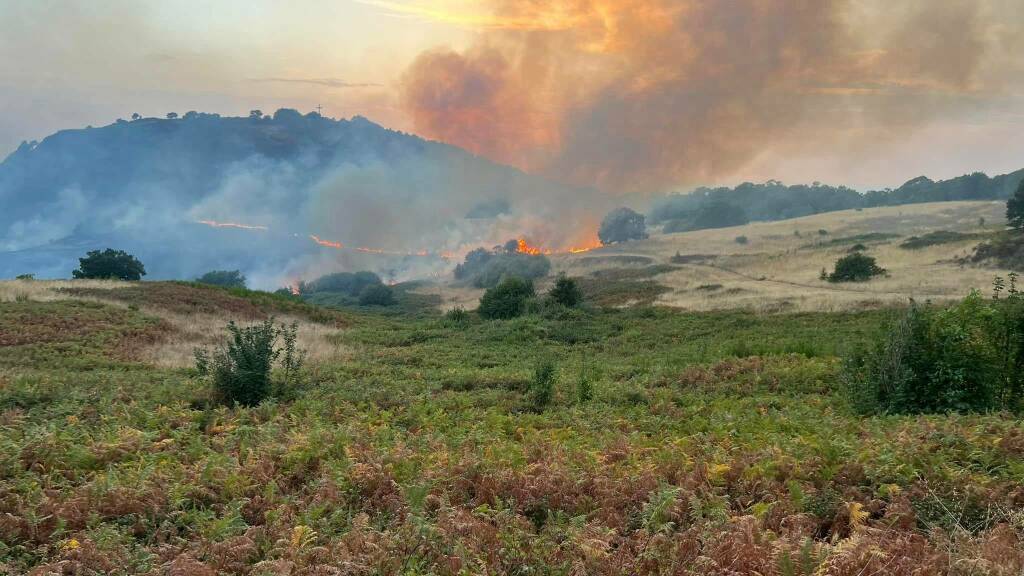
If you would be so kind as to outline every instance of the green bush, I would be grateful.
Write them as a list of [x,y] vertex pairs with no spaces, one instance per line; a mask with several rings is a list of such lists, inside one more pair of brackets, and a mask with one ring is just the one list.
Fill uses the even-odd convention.
[[[205,349],[195,349],[196,368],[200,376],[211,378],[216,401],[231,405],[255,406],[277,392],[294,384],[306,353],[296,349],[297,324],[276,326],[271,318],[259,324],[241,328],[232,321],[226,327],[229,337],[226,345],[211,352]],[[276,362],[283,371],[282,380],[275,386],[270,373]]]
[[535,296],[534,288],[531,281],[515,277],[508,277],[494,287],[487,290],[481,299],[478,313],[485,319],[508,319],[518,317],[526,311],[527,302]]
[[545,255],[520,252],[518,242],[514,240],[510,240],[503,245],[490,250],[479,248],[468,253],[463,263],[456,266],[453,274],[457,280],[466,281],[479,288],[489,288],[495,286],[505,277],[514,276],[527,279],[535,279],[544,277],[550,272],[551,262]]
[[358,272],[342,272],[325,275],[308,283],[300,283],[300,293],[309,294],[329,292],[334,293],[344,293],[354,297],[359,297],[368,286],[375,286],[384,284],[381,279],[376,273],[366,271]]
[[557,279],[555,284],[549,292],[548,295],[551,300],[566,307],[570,308],[578,306],[583,301],[583,295],[577,283],[574,279],[561,275]]
[[390,306],[395,304],[395,298],[392,289],[388,286],[380,284],[366,286],[359,295],[359,304],[363,306]]
[[749,242],[749,238],[744,235],[742,235],[735,238],[735,242],[740,245],[747,245]]
[[467,326],[470,322],[470,315],[465,309],[460,306],[458,306],[446,312],[444,316],[444,324],[449,327],[460,328]]
[[72,272],[73,278],[78,279],[117,279],[129,281],[138,281],[146,274],[144,266],[140,261],[133,256],[123,251],[108,248],[103,251],[96,250],[87,252],[85,257],[79,259],[80,267]]
[[833,272],[827,276],[828,281],[835,282],[867,281],[874,277],[885,273],[885,270],[879,267],[874,257],[869,256],[860,252],[856,252],[841,258],[837,261]]
[[554,388],[557,376],[557,370],[554,362],[550,359],[544,359],[539,362],[535,368],[533,378],[528,389],[530,409],[536,412],[543,412],[551,402],[554,396]]
[[1024,298],[1014,291],[1009,298],[986,300],[976,292],[955,306],[947,308],[912,305],[904,315],[890,325],[887,336],[871,349],[858,351],[844,359],[842,381],[855,408],[864,413],[888,412],[901,413],[981,412],[1004,409],[1019,411],[1024,390]]
[[23,274],[16,276],[15,280],[31,281],[35,279],[35,278],[34,274]]
[[244,288],[246,285],[246,277],[238,270],[215,270],[207,273],[197,278],[196,282],[204,284],[219,286]]

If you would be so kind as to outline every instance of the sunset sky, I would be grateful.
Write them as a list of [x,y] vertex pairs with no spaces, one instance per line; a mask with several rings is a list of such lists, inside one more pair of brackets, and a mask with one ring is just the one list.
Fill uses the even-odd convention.
[[1017,0],[759,0],[714,3],[694,0],[301,0],[136,1],[0,0],[0,155],[60,129],[107,124],[136,112],[149,116],[194,110],[234,115],[289,106],[306,112],[320,105],[329,117],[362,115],[387,126],[460,145],[485,156],[558,179],[617,192],[654,192],[747,180],[819,181],[863,188],[893,186],[922,173],[939,179],[977,170],[998,173],[1024,168],[1024,6]]

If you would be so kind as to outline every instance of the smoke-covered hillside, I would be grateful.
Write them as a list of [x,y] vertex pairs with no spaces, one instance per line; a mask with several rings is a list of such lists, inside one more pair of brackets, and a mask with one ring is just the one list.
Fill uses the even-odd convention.
[[563,231],[587,228],[575,219],[593,218],[573,212],[567,188],[482,159],[459,149],[383,128],[361,117],[336,121],[314,114],[302,115],[293,110],[280,110],[271,117],[256,115],[247,118],[191,113],[172,119],[144,118],[103,127],[61,131],[37,143],[24,143],[0,165],[0,278],[29,272],[44,277],[67,277],[85,250],[112,246],[137,254],[146,263],[150,278],[188,278],[213,268],[242,268],[258,285],[271,286],[309,273],[368,267],[400,278],[446,267],[440,255],[526,233],[548,243],[573,242]]

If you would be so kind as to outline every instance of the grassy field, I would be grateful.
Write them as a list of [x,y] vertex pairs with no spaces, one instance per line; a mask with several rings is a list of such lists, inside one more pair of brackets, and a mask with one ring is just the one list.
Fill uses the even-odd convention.
[[[1024,425],[1009,415],[860,417],[851,411],[837,383],[839,355],[877,336],[891,312],[885,309],[767,314],[738,311],[689,312],[649,306],[558,311],[506,321],[452,320],[430,311],[387,315],[358,310],[332,311],[269,295],[173,283],[0,283],[0,574],[455,574],[757,574],[766,575],[969,574],[1020,575],[1024,569]],[[313,355],[295,397],[250,408],[211,407],[206,386],[183,361],[185,347],[216,340],[216,323],[274,316],[298,320]],[[527,393],[536,366],[546,360],[556,363],[557,381],[552,403],[540,409]],[[613,306],[631,298],[607,282],[588,287],[588,294]],[[182,318],[202,318],[200,330]],[[651,269],[635,282],[663,274]]]
[[[713,310],[743,308],[764,311],[837,311],[904,304],[908,298],[939,301],[961,298],[974,288],[986,289],[996,274],[1006,275],[1006,270],[961,265],[957,260],[970,254],[973,247],[1004,224],[1005,202],[945,202],[836,212],[777,222],[752,223],[745,226],[676,234],[653,234],[649,240],[605,248],[580,255],[555,256],[553,260],[557,270],[584,277],[603,269],[642,269],[657,265],[672,265],[650,280],[665,288],[656,298],[658,304],[690,310]],[[890,275],[863,284],[838,286],[818,279],[822,268],[831,268],[856,243],[862,243]],[[916,249],[900,247],[908,238],[938,231],[965,233],[959,240]],[[735,242],[740,235],[747,238],[746,245]],[[675,255],[683,256],[683,263],[672,263]]]

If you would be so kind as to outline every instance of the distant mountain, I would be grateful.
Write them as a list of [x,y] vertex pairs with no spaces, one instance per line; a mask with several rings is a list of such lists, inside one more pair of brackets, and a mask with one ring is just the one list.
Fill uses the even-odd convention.
[[[24,143],[0,164],[0,278],[31,272],[43,277],[68,277],[86,249],[113,247],[132,251],[144,261],[151,278],[188,278],[214,268],[242,268],[251,277],[270,285],[312,266],[343,269],[356,266],[362,252],[337,250],[336,245],[369,247],[378,252],[443,251],[457,245],[490,239],[497,218],[522,219],[537,206],[537,198],[557,198],[576,191],[469,154],[461,149],[386,129],[362,117],[339,121],[282,108],[272,116],[229,117],[191,112],[175,119],[142,118],[101,127],[60,131],[39,142]],[[198,222],[230,222],[241,226],[216,227]],[[413,263],[389,262],[387,266],[402,268]],[[329,243],[317,244],[311,234]]]
[[699,188],[691,193],[670,195],[655,202],[648,217],[653,224],[667,223],[670,228],[686,230],[706,206],[726,204],[742,209],[750,220],[770,221],[786,219],[839,210],[943,201],[968,200],[1003,200],[1010,197],[1024,177],[1024,169],[1010,174],[990,177],[980,172],[942,181],[935,181],[923,176],[909,181],[898,188],[862,193],[844,186],[810,185],[785,185],[774,180],[761,184],[745,183],[735,187]]

